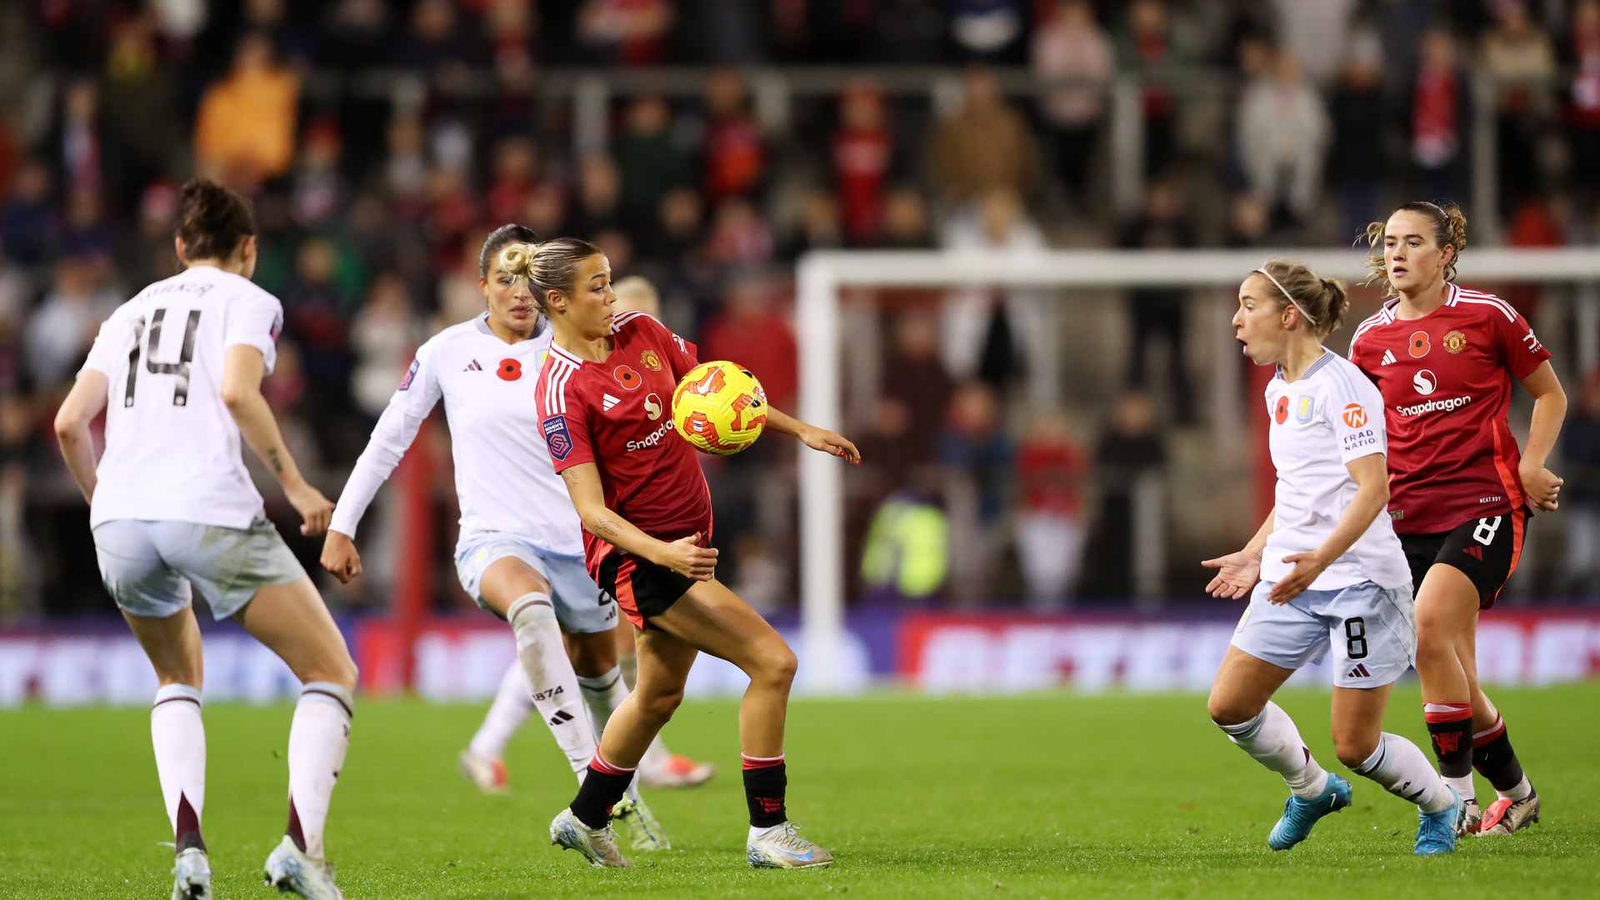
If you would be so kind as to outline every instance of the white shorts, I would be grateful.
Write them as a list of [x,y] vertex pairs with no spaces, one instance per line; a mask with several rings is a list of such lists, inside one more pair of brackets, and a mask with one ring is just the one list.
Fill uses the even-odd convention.
[[566,633],[585,634],[609,631],[617,625],[617,609],[613,599],[603,595],[588,573],[582,557],[550,553],[519,537],[504,533],[475,534],[458,546],[455,560],[459,580],[464,590],[481,607],[488,609],[481,596],[480,588],[483,575],[496,561],[508,557],[518,559],[540,574],[551,585],[553,605],[561,627]]
[[182,521],[114,520],[103,522],[92,531],[103,583],[118,606],[132,616],[166,619],[191,605],[191,585],[199,590],[217,619],[229,618],[247,604],[260,588],[296,581],[307,574],[269,520],[260,516],[245,530]]
[[1294,669],[1321,660],[1331,648],[1336,687],[1369,688],[1392,684],[1414,664],[1416,643],[1412,590],[1409,584],[1386,589],[1367,580],[1339,590],[1305,591],[1286,604],[1276,605],[1267,601],[1273,583],[1258,582],[1230,643],[1253,657],[1283,668]]

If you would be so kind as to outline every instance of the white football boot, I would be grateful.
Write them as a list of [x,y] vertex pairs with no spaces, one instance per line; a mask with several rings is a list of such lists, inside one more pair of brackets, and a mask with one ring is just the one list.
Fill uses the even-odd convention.
[[613,831],[610,824],[598,829],[588,828],[568,807],[562,810],[553,820],[550,827],[550,838],[553,845],[578,851],[593,867],[631,867],[631,863],[622,856],[616,845]]
[[211,873],[206,852],[198,847],[192,847],[177,854],[172,872],[175,879],[171,900],[212,900]]
[[834,861],[831,853],[800,836],[794,823],[787,821],[766,830],[761,836],[747,840],[747,859],[751,867],[762,868],[802,868],[831,866]]
[[648,852],[670,849],[672,844],[651,810],[640,795],[635,786],[631,786],[626,794],[613,808],[613,825],[628,834],[633,849]]
[[343,900],[343,895],[334,882],[331,868],[325,860],[316,860],[307,855],[297,847],[291,838],[286,835],[268,857],[264,866],[264,879],[268,886],[277,888],[280,893],[292,893],[308,900]]

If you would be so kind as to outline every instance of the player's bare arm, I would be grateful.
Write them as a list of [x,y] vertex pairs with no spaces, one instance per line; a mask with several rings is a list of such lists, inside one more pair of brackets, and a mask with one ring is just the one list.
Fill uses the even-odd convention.
[[261,351],[251,346],[235,345],[227,349],[221,389],[222,399],[245,441],[256,455],[273,473],[284,489],[286,497],[303,519],[301,531],[304,535],[320,534],[326,530],[334,508],[333,503],[305,480],[284,442],[272,412],[260,390],[264,372],[264,361]]
[[1535,402],[1531,418],[1528,441],[1519,465],[1520,480],[1530,500],[1537,510],[1552,511],[1558,509],[1560,489],[1565,481],[1544,466],[1555,444],[1567,411],[1568,399],[1548,359],[1522,380]]
[[782,433],[792,435],[808,447],[837,456],[853,464],[861,464],[861,455],[853,443],[836,432],[805,423],[773,407],[768,407],[767,428]]
[[1275,518],[1275,508],[1270,510],[1256,533],[1241,550],[1219,557],[1202,561],[1202,566],[1219,570],[1205,588],[1208,594],[1219,599],[1234,599],[1247,598],[1254,586],[1259,580],[1263,549],[1273,529]]
[[1292,553],[1282,559],[1295,564],[1294,570],[1274,586],[1268,599],[1275,604],[1286,603],[1308,588],[1325,569],[1344,554],[1368,529],[1387,505],[1390,497],[1388,482],[1387,457],[1379,452],[1350,461],[1345,465],[1357,487],[1357,491],[1333,531],[1319,548],[1309,553]]
[[58,412],[54,422],[54,427],[64,460],[86,501],[92,502],[97,482],[95,450],[89,428],[92,421],[105,407],[107,400],[108,380],[104,373],[87,369],[80,374]]
[[708,581],[713,579],[718,550],[697,545],[703,535],[697,533],[671,542],[663,541],[648,535],[606,506],[598,468],[592,463],[583,463],[564,469],[561,474],[585,529],[624,551],[698,581]]

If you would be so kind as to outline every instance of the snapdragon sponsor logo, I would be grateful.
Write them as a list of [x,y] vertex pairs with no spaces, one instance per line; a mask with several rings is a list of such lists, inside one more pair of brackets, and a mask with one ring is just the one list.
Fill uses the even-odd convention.
[[1413,405],[1396,407],[1396,411],[1401,415],[1407,417],[1412,417],[1435,412],[1450,412],[1465,406],[1473,400],[1469,394],[1455,397],[1427,401]]
[[670,434],[672,427],[671,422],[665,422],[643,439],[628,441],[625,449],[630,452],[637,450],[655,447]]

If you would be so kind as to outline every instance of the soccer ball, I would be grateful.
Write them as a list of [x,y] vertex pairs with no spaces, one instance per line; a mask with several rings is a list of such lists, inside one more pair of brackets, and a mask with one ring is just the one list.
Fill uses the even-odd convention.
[[674,427],[682,437],[699,450],[716,455],[733,455],[753,444],[763,431],[767,417],[766,393],[753,374],[735,363],[727,361],[713,361],[700,364],[682,378],[673,394],[672,411]]

